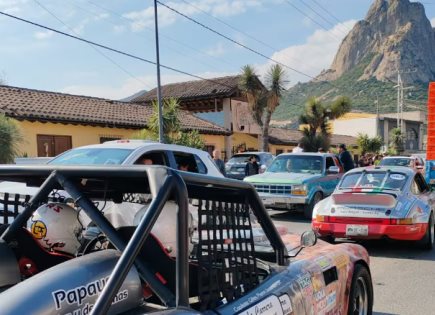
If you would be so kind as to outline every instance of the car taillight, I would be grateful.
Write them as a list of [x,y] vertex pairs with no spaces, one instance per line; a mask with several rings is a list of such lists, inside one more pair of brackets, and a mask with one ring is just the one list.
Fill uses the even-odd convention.
[[316,215],[316,221],[319,222],[328,222],[329,220],[329,216]]
[[409,225],[414,224],[414,222],[413,218],[406,218],[402,219],[391,219],[391,224],[396,225]]

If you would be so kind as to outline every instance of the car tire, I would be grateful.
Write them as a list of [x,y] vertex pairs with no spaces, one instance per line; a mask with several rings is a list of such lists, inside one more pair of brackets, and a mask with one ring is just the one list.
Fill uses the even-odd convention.
[[434,219],[433,212],[431,212],[428,223],[428,226],[425,235],[419,242],[420,247],[423,249],[428,250],[432,250],[434,247],[435,238],[434,229]]
[[348,314],[351,315],[358,314],[371,315],[373,307],[373,290],[371,276],[367,268],[360,264],[356,264],[352,278],[351,286],[350,290],[348,308]]
[[304,214],[305,218],[312,220],[312,215],[315,204],[322,200],[323,198],[323,196],[321,192],[316,192],[313,197],[310,203],[304,206]]

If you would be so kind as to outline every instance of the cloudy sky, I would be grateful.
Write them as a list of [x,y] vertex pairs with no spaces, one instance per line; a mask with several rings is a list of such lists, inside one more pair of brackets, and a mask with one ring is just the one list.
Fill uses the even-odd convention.
[[[219,36],[159,4],[160,51],[162,64],[203,77],[214,77],[238,73],[244,64],[254,64],[260,74],[266,70],[270,62],[265,57],[280,61],[297,72],[287,69],[290,84],[309,80],[309,76],[315,76],[323,69],[328,68],[341,41],[356,21],[363,19],[372,1],[368,0],[160,0],[164,4],[228,37],[231,41]],[[115,99],[121,99],[144,89],[148,90],[156,86],[156,67],[142,61],[101,49],[0,14],[0,34],[2,41],[0,48],[0,76],[7,85]],[[0,12],[9,14],[117,49],[148,60],[155,61],[153,0],[0,0]],[[162,69],[162,84],[193,79],[185,75]],[[424,1],[428,18],[435,24],[435,1]],[[239,45],[244,45],[258,54],[248,50]]]

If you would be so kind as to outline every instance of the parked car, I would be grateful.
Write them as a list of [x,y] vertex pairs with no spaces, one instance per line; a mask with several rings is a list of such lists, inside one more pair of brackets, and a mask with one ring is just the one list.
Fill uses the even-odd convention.
[[[293,235],[279,235],[253,187],[247,183],[175,170],[157,166],[94,167],[49,165],[45,166],[0,166],[0,180],[5,179],[64,190],[75,198],[76,203],[94,222],[92,228],[101,230],[77,255],[65,255],[59,250],[46,250],[52,244],[46,241],[48,233],[65,227],[60,220],[45,221],[40,217],[33,221],[32,215],[40,202],[46,200],[49,189],[40,188],[26,208],[0,237],[0,309],[2,315],[29,314],[88,314],[92,308],[92,314],[199,314],[203,313],[230,314],[372,314],[373,290],[367,250],[356,244],[332,245],[322,241],[317,242],[313,231],[305,232],[297,243],[288,250],[289,242],[300,237]],[[151,193],[153,202],[142,206],[148,207],[136,226],[126,226],[115,229],[112,222],[105,219],[103,211],[95,206],[95,200],[123,203],[133,201],[132,196]],[[176,256],[172,258],[170,249],[162,245],[157,237],[150,233],[159,222],[168,205],[176,203],[178,211],[173,211],[173,224],[166,225],[166,230],[176,238]],[[196,243],[191,252],[187,203],[189,199],[199,199]],[[253,217],[258,221],[269,243],[266,252],[254,245],[252,225]],[[57,216],[65,209],[57,205],[43,208]],[[28,219],[32,220],[31,234],[22,226]],[[138,197],[134,202],[143,203]]]
[[245,153],[240,153],[233,155],[229,161],[225,164],[226,174],[227,177],[230,178],[242,180],[245,178],[245,167],[247,163],[250,156],[255,156],[258,164],[259,164],[259,172],[262,173],[273,161],[274,157],[271,153],[265,152],[243,152]]
[[[187,171],[217,177],[223,177],[208,153],[204,151],[188,147],[143,140],[114,140],[100,144],[90,145],[74,148],[63,153],[47,161],[46,158],[36,160],[36,165],[40,162],[49,165],[128,165],[141,164],[146,160],[151,161],[155,165],[164,165],[178,170],[181,162],[187,164]],[[0,183],[0,211],[3,209],[4,202],[9,203],[9,217],[5,212],[5,216],[0,216],[0,223],[8,223],[8,216],[12,221],[12,212],[21,211],[21,207],[11,205],[14,203],[13,198],[28,198],[36,193],[37,189],[33,187],[27,187],[20,183],[13,183],[5,181]],[[28,163],[23,159],[19,160],[19,164],[35,164],[34,159],[30,158]],[[63,194],[56,193],[57,198]]]
[[379,166],[404,166],[409,167],[421,173],[424,173],[424,161],[419,157],[414,155],[409,157],[405,156],[388,156],[383,158],[380,162]]
[[244,180],[252,184],[256,189],[265,206],[274,209],[299,209],[303,210],[305,217],[311,219],[314,205],[333,192],[337,184],[343,173],[340,163],[335,155],[326,153],[290,153],[286,154],[281,154],[274,159],[272,163],[263,174],[246,177]]
[[327,238],[378,239],[386,237],[397,240],[411,240],[419,242],[425,249],[432,249],[434,245],[434,229],[433,196],[422,174],[408,167],[376,167],[369,169],[354,169],[345,174],[333,194],[316,205],[313,213],[312,228],[321,236]]

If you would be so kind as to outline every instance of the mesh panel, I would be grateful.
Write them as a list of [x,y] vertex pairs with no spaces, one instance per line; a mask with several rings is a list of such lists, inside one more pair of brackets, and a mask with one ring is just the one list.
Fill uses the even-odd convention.
[[13,194],[5,193],[0,193],[0,224],[9,224],[18,216],[20,208],[26,203],[30,200],[30,196],[28,195]]
[[201,303],[201,310],[216,308],[223,299],[229,302],[240,297],[253,288],[259,283],[253,238],[249,207],[245,204],[229,203],[204,200],[200,200],[198,207],[198,250],[197,255],[199,266],[199,295]]

